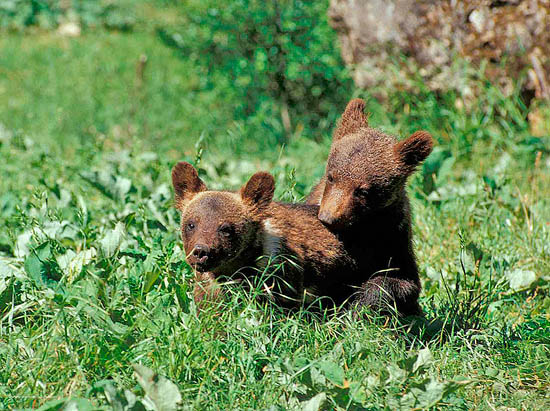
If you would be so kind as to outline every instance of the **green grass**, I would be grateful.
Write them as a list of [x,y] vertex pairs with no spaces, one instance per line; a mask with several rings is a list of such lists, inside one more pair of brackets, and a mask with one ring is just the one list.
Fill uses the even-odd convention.
[[[420,128],[430,131],[438,143],[435,152],[411,182],[416,247],[424,288],[420,301],[427,319],[406,323],[340,313],[320,318],[303,311],[289,313],[254,298],[254,293],[232,286],[226,300],[199,313],[190,298],[191,272],[183,259],[169,178],[171,165],[182,158],[197,163],[211,188],[237,188],[259,169],[271,171],[277,179],[277,199],[301,199],[322,174],[331,138],[312,129],[296,130],[285,147],[264,145],[270,135],[250,135],[248,125],[269,121],[261,111],[248,118],[232,118],[239,94],[221,72],[207,71],[196,61],[163,44],[155,30],[159,24],[175,24],[183,19],[168,1],[167,9],[139,3],[136,28],[128,33],[86,29],[78,39],[61,38],[52,31],[32,30],[0,36],[0,365],[0,409],[45,407],[57,409],[70,398],[80,398],[80,409],[103,407],[129,397],[124,388],[144,398],[131,364],[142,364],[175,382],[186,407],[204,409],[298,409],[322,400],[324,409],[442,408],[461,409],[547,409],[550,405],[550,140],[548,134],[532,133],[524,105],[517,96],[503,97],[494,86],[481,82],[483,97],[456,109],[457,94],[436,95],[418,84],[418,93],[391,91],[383,103],[358,90],[355,94],[367,98],[371,124],[403,137]],[[143,53],[148,59],[143,80],[136,78],[136,63]],[[547,105],[539,109],[550,120]],[[116,401],[105,392],[119,393]]]

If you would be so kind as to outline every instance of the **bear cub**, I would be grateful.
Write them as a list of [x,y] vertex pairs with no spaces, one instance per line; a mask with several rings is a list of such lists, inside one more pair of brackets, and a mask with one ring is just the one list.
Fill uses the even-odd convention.
[[187,261],[195,270],[198,280],[195,286],[195,299],[199,301],[207,295],[217,297],[220,288],[215,280],[222,276],[230,276],[238,281],[259,275],[271,259],[273,264],[268,267],[276,270],[261,287],[280,304],[289,307],[315,302],[320,297],[329,297],[333,303],[342,304],[357,291],[350,280],[357,277],[355,273],[356,265],[345,249],[342,242],[317,218],[319,206],[299,204],[283,204],[272,201],[275,185],[273,177],[264,171],[254,174],[239,192],[221,191],[209,191],[191,164],[180,161],[172,170],[172,180],[175,193],[175,206],[181,213],[181,234]]
[[418,301],[421,286],[413,246],[410,205],[406,190],[407,179],[431,152],[434,145],[430,133],[419,131],[402,141],[369,127],[367,117],[364,113],[365,103],[359,98],[349,102],[334,133],[325,173],[321,181],[312,191],[306,203],[320,205],[318,218],[337,235],[351,255],[356,258],[359,270],[369,278],[363,285],[364,291],[360,296],[361,302],[379,311],[387,311],[389,306],[395,307],[400,314],[406,315],[422,313]]

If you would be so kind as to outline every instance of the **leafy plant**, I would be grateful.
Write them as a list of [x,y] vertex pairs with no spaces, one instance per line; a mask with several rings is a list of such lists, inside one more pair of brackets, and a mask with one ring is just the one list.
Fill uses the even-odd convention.
[[351,80],[341,63],[334,33],[327,23],[325,14],[327,3],[292,0],[277,1],[237,0],[224,3],[207,3],[206,12],[202,9],[189,15],[189,21],[184,28],[164,28],[159,30],[159,34],[164,43],[181,50],[185,58],[194,58],[210,72],[219,72],[228,75],[240,97],[240,102],[234,109],[234,118],[246,118],[252,116],[260,116],[261,124],[249,123],[254,129],[251,133],[260,132],[257,128],[272,128],[276,130],[277,143],[287,142],[289,137],[306,128],[314,127],[316,131],[310,137],[319,140],[324,132],[332,128],[336,113],[336,107],[343,107],[351,92]]
[[63,20],[74,19],[86,27],[102,25],[108,28],[123,30],[130,30],[135,23],[135,18],[129,13],[129,9],[122,10],[112,2],[105,0],[74,0],[70,1],[56,0],[3,0],[0,4],[0,28],[10,28],[23,29],[27,27],[36,25],[47,28],[57,27]]

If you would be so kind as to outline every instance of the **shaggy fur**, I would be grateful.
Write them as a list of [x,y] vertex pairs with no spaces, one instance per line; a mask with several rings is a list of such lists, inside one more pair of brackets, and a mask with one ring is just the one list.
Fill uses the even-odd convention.
[[181,232],[187,261],[197,271],[196,300],[219,295],[216,279],[222,276],[231,276],[236,279],[255,275],[271,261],[271,267],[280,267],[279,262],[286,261],[269,282],[263,288],[284,306],[294,306],[315,301],[318,297],[329,297],[332,302],[340,304],[350,298],[361,285],[357,280],[356,265],[338,238],[320,222],[317,216],[319,207],[314,205],[284,204],[273,202],[274,180],[270,174],[261,172],[254,174],[238,193],[222,191],[208,191],[193,167],[187,163],[178,163],[171,172],[175,192],[176,206],[181,213]]
[[420,131],[400,142],[393,137],[369,127],[362,100],[356,99],[349,103],[333,136],[333,142],[327,163],[325,175],[309,196],[306,203],[320,205],[318,217],[344,244],[346,249],[356,260],[362,277],[367,276],[368,280],[363,283],[364,290],[360,298],[360,302],[383,312],[388,310],[388,305],[395,306],[402,315],[421,313],[417,301],[421,288],[412,242],[411,211],[405,188],[407,179],[432,150],[433,144],[431,136],[426,132]]

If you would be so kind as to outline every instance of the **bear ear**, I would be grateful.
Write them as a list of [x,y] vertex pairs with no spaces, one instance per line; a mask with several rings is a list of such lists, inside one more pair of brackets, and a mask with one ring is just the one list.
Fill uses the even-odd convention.
[[275,182],[273,176],[266,172],[258,172],[253,175],[245,185],[241,188],[240,193],[242,199],[245,204],[246,205],[258,211],[260,211],[267,207],[271,202],[274,194],[275,186]]
[[333,135],[333,141],[337,141],[346,135],[354,133],[363,128],[368,127],[368,119],[364,112],[364,110],[366,105],[363,99],[356,98],[349,102]]
[[206,186],[199,177],[197,171],[190,163],[184,162],[179,162],[172,168],[172,182],[175,193],[175,200],[176,208],[181,211],[192,198],[198,193],[207,190]]
[[424,160],[426,159],[433,149],[433,140],[430,134],[425,131],[417,131],[406,139],[396,144],[394,148],[395,153],[408,170],[410,172],[414,171],[415,167]]

